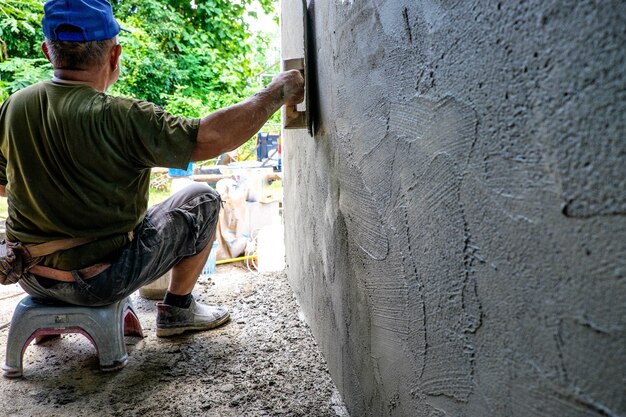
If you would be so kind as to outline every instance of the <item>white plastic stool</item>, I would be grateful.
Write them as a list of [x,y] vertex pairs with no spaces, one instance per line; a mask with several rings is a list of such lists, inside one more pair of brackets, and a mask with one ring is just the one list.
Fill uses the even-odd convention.
[[80,333],[86,336],[96,348],[99,357],[100,369],[104,371],[114,371],[122,368],[128,363],[128,357],[124,341],[124,335],[135,335],[143,337],[141,326],[131,302],[129,298],[124,299],[110,305],[99,307],[87,307],[64,304],[48,304],[34,299],[30,296],[26,296],[18,303],[12,318],[7,340],[5,364],[3,368],[5,377],[12,378],[21,377],[23,372],[22,360],[24,352],[33,339],[41,340],[52,335],[58,335],[66,333]]

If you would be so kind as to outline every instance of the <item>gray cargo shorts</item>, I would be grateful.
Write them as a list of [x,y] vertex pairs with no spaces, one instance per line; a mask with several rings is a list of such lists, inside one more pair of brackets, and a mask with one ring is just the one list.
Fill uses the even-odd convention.
[[206,184],[195,183],[176,193],[163,202],[149,208],[143,220],[134,230],[134,238],[122,251],[119,257],[113,261],[111,267],[92,278],[69,283],[63,282],[54,283],[50,288],[43,287],[33,274],[26,274],[19,282],[23,289],[35,298],[61,301],[75,305],[94,306],[106,305],[125,298],[141,287],[156,280],[185,258],[197,254],[208,245],[216,230],[221,202],[220,195]]

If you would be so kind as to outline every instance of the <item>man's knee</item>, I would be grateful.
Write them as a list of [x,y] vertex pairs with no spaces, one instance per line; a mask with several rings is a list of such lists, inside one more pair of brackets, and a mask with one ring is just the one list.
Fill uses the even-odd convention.
[[195,183],[189,187],[192,195],[191,199],[195,198],[199,206],[207,212],[206,215],[210,217],[218,215],[221,205],[221,195],[206,183]]
[[[167,200],[163,202],[163,209],[168,210],[179,208],[183,208],[188,209],[192,207],[201,206],[206,210],[219,210],[221,203],[220,195],[208,185],[205,183],[193,183],[183,188],[174,194]],[[199,204],[201,203],[209,203],[207,204]]]
[[[196,224],[195,227],[198,232],[200,240],[204,240],[208,238],[212,235],[217,224],[221,205],[221,199],[219,194],[213,189],[205,183],[195,183],[180,191],[185,192],[185,196],[181,199],[186,202],[178,207],[189,214],[194,220]],[[205,235],[205,239],[200,238],[201,235]]]
[[195,182],[183,188],[174,195],[178,196],[180,194],[182,200],[188,200],[201,195],[205,194],[210,196],[214,198],[219,198],[219,193],[218,193],[206,183]]
[[190,256],[200,251],[209,243],[217,225],[221,203],[221,199],[218,193],[205,183],[194,183],[182,189],[160,204],[153,207],[149,214],[150,219],[153,224],[160,226],[160,233],[164,235],[166,239],[175,242],[176,249],[173,251],[179,256]]

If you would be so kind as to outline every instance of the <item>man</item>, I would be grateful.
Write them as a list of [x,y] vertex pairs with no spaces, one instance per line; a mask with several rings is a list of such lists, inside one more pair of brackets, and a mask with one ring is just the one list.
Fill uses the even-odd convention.
[[[191,186],[146,211],[151,166],[184,167],[191,161],[205,160],[234,149],[251,137],[280,106],[295,104],[303,100],[303,78],[297,71],[282,72],[262,91],[242,102],[199,119],[174,117],[148,102],[110,96],[104,93],[118,78],[121,46],[116,42],[120,27],[107,0],[50,0],[44,6],[43,30],[46,39],[41,48],[54,67],[54,77],[19,91],[7,99],[0,108],[0,194],[8,197],[7,242],[28,247],[31,256],[19,282],[26,292],[39,299],[49,299],[87,306],[105,305],[123,298],[172,269],[171,281],[163,302],[158,304],[157,336],[171,336],[190,330],[211,329],[228,321],[229,313],[225,308],[198,304],[190,295],[209,254],[215,231],[220,204],[219,195],[204,183]],[[53,242],[54,253],[41,248],[44,242]]]

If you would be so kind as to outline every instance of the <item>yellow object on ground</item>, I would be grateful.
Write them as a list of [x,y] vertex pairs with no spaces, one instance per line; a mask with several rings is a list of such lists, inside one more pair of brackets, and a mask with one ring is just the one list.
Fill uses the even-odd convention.
[[248,260],[249,259],[255,259],[258,257],[255,255],[249,255],[251,256],[246,256],[228,259],[220,260],[221,261],[216,261],[216,265],[218,265],[235,262]]

